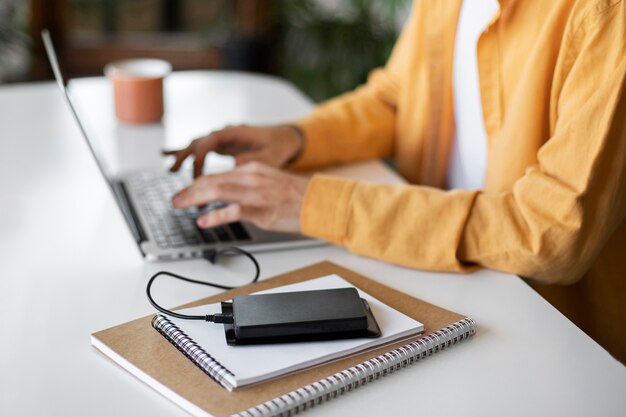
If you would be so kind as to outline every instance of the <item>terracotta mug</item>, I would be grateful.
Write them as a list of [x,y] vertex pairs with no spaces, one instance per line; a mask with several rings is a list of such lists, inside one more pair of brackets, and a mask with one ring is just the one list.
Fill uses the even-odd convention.
[[167,61],[155,59],[131,59],[114,62],[106,65],[104,70],[105,74],[113,83],[114,92],[115,112],[118,119],[122,121],[136,124],[145,123],[151,123],[160,121],[164,113],[163,94],[163,80],[172,70],[171,64]]

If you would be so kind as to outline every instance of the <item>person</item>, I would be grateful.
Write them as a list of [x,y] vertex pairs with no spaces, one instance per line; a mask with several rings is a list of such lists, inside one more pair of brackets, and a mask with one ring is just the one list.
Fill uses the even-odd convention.
[[[305,119],[278,126],[231,126],[193,141],[187,148],[167,153],[176,157],[175,172],[187,157],[194,156],[195,182],[172,198],[174,207],[186,207],[224,200],[232,204],[199,218],[201,228],[244,219],[266,229],[297,232],[344,246],[355,253],[414,268],[437,271],[469,272],[484,267],[524,276],[535,289],[622,362],[626,360],[626,87],[626,6],[624,0],[491,0],[415,0],[412,13],[385,67],[372,71],[366,85],[319,105]],[[371,158],[393,158],[397,171],[411,183],[406,185],[371,184],[316,174],[309,180],[295,172]],[[219,175],[201,175],[206,154],[211,151],[235,156],[237,168]]]

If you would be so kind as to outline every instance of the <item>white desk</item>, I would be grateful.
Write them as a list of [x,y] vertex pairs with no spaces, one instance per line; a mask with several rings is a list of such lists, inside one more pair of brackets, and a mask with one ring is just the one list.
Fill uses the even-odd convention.
[[[247,280],[252,268],[241,258],[225,266],[211,266],[202,260],[161,265],[144,263],[54,84],[48,83],[0,87],[0,314],[2,321],[0,348],[0,415],[110,416],[115,415],[184,416],[184,412],[96,352],[90,345],[90,333],[154,312],[144,296],[148,275],[159,268],[234,284]],[[338,247],[319,248],[259,255],[263,278],[326,259],[333,261],[406,292],[473,317],[480,326],[477,335],[469,341],[315,409],[305,415],[385,415],[396,414],[496,416],[626,416],[626,369],[516,277],[486,270],[468,276],[415,271],[352,255]],[[231,122],[270,123],[301,116],[311,107],[307,99],[287,83],[266,77],[206,72],[176,74],[167,81],[168,114],[158,140],[149,139],[154,131],[112,125],[119,158],[144,152],[148,162],[161,163],[144,147],[182,144],[192,136]],[[164,305],[178,305],[213,293],[212,289],[163,280],[155,291]],[[92,79],[75,84],[99,94],[86,101],[99,105],[105,126],[111,119],[110,96],[102,80]]]

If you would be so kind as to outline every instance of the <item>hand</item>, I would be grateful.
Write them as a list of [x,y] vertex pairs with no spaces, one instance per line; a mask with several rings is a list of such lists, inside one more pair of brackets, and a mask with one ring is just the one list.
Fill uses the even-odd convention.
[[218,201],[229,202],[229,206],[214,210],[197,219],[198,227],[207,228],[242,220],[264,229],[287,232],[300,232],[300,214],[305,193],[309,179],[288,173],[258,162],[251,162],[240,166],[232,171],[220,174],[203,176],[196,179],[194,183],[174,196],[172,202],[175,208],[186,208]]
[[174,172],[178,171],[186,158],[192,155],[194,156],[194,178],[201,176],[206,155],[211,151],[226,155],[236,156],[236,165],[242,165],[248,162],[257,161],[273,167],[282,167],[299,153],[302,147],[303,137],[298,128],[288,125],[268,127],[255,127],[242,125],[234,127],[228,127],[192,141],[187,147],[179,150],[163,151],[164,155],[174,155],[177,159],[170,170]]

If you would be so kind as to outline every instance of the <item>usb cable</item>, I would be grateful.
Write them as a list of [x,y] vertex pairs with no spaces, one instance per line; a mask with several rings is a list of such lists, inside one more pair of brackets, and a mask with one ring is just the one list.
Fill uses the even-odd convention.
[[[173,317],[188,320],[202,320],[207,322],[231,324],[234,320],[233,313],[220,313],[204,315],[187,315],[174,312],[161,307],[153,298],[151,294],[151,288],[156,278],[163,275],[189,282],[226,290],[234,289],[239,287],[227,286],[193,279],[166,271],[159,271],[152,276],[149,280],[146,289],[147,296],[152,306],[162,313],[166,314]],[[256,270],[254,278],[250,283],[254,283],[258,281],[260,274],[260,267],[257,261],[252,254],[240,248],[232,246],[221,248],[217,250],[209,250],[204,253],[204,258],[213,264],[215,264],[220,256],[226,254],[240,254],[249,258],[254,265]]]

